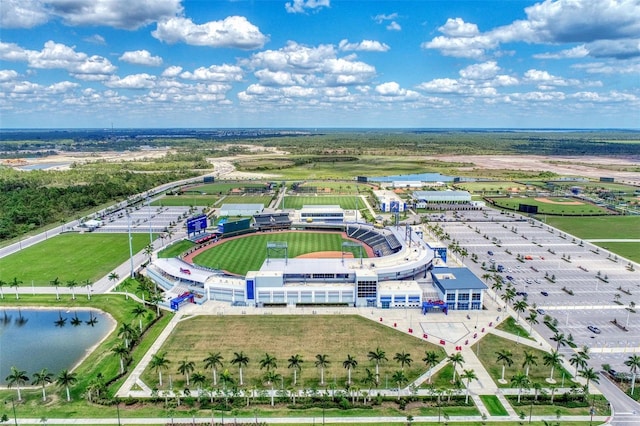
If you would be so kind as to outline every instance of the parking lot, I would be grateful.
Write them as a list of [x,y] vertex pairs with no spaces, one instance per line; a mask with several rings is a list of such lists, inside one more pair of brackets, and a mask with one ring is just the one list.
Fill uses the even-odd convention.
[[[452,239],[445,242],[455,241],[469,253],[462,261],[479,277],[488,273],[487,269],[502,267],[501,275],[506,282],[512,282],[517,292],[524,293],[531,309],[541,310],[545,313],[539,316],[540,323],[534,326],[541,335],[548,337],[554,334],[542,321],[547,314],[556,321],[559,332],[572,336],[575,344],[579,347],[586,344],[591,350],[591,365],[599,370],[604,362],[619,371],[629,371],[623,363],[633,352],[640,352],[640,313],[636,313],[636,304],[640,304],[640,267],[634,265],[635,271],[628,270],[628,262],[607,251],[537,221],[515,221],[522,218],[517,215],[505,215],[492,210],[484,212],[460,212],[456,217],[450,212],[437,222]],[[588,329],[590,325],[599,328],[600,333],[596,334]],[[561,350],[568,357],[572,349],[566,347]],[[477,261],[472,260],[472,254],[477,255]]]
[[[169,228],[171,223],[176,224],[189,215],[189,207],[157,207],[153,206],[149,207],[146,206],[130,212],[130,216],[131,232],[137,233],[142,232],[149,232],[150,227],[152,233],[160,233]],[[93,232],[105,232],[124,233],[128,232],[129,221],[124,211],[120,211],[103,217],[102,222],[102,226],[94,229]]]

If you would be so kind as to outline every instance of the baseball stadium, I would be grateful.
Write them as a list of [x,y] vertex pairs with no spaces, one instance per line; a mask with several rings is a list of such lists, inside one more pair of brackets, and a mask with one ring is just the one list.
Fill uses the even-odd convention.
[[[381,228],[355,220],[338,206],[313,205],[291,212],[255,213],[249,218],[220,221],[215,229],[207,224],[207,217],[203,215],[187,220],[188,239],[197,244],[179,257],[155,259],[146,270],[148,277],[167,290],[166,303],[174,309],[187,302],[223,301],[236,306],[261,307],[306,306],[350,306],[357,307],[447,309],[481,309],[485,284],[463,268],[446,268],[446,247],[433,247],[423,240],[421,230],[407,225]],[[226,209],[254,211],[255,206],[237,205]]]

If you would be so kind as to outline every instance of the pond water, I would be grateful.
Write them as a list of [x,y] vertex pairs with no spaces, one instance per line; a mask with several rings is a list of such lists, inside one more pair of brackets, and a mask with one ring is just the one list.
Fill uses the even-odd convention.
[[45,368],[55,376],[63,369],[70,369],[87,354],[90,349],[107,335],[114,325],[114,320],[101,311],[85,309],[71,310],[19,309],[2,309],[0,313],[0,385],[5,385],[12,366],[24,371],[31,378],[33,374]]

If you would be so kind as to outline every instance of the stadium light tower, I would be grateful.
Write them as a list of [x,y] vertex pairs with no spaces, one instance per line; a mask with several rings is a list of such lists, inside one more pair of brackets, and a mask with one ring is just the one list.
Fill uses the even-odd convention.
[[130,258],[130,277],[133,278],[134,276],[133,252],[132,242],[131,225],[131,218],[129,212],[127,211],[126,215],[127,215],[128,237],[129,246]]
[[151,205],[150,207],[151,196],[147,197],[148,215],[149,231],[150,245],[153,246],[152,228],[151,221]]

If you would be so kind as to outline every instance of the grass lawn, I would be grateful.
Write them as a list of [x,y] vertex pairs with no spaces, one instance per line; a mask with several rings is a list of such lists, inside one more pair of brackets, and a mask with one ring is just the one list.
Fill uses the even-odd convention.
[[[338,205],[342,208],[348,210],[356,210],[356,197],[352,196],[328,196],[320,195],[318,196],[287,196],[284,200],[284,209],[300,209],[305,205]],[[364,203],[360,200],[358,203],[360,207],[364,207]]]
[[219,181],[214,183],[189,186],[184,188],[184,190],[191,191],[199,191],[203,193],[221,195],[225,194],[234,189],[251,188],[257,188],[264,189],[267,181],[255,183],[257,182],[231,181]]
[[[529,372],[529,377],[532,382],[540,382],[544,388],[550,385],[544,380],[549,378],[551,367],[544,365],[543,359],[544,351],[527,346],[515,344],[513,341],[499,337],[490,333],[483,336],[481,340],[472,346],[473,351],[478,353],[477,345],[480,345],[478,357],[490,375],[499,387],[512,387],[510,380],[517,372],[524,372],[522,365],[524,358],[524,351],[534,354],[537,358],[537,365],[531,365]],[[510,349],[513,355],[512,359],[513,361],[512,365],[506,367],[504,376],[507,383],[503,385],[497,381],[501,378],[502,368],[502,363],[497,363],[497,352],[506,348]],[[557,366],[554,370],[554,377],[559,383],[564,370],[565,380],[569,380],[572,376],[569,372]]]
[[320,193],[325,193],[350,194],[355,195],[370,188],[368,185],[361,184],[357,184],[352,181],[332,182],[334,181],[308,181],[301,185],[301,187],[316,187],[319,194]]
[[560,204],[566,202],[576,202],[571,198],[564,198],[550,197],[549,199],[553,203],[538,201],[534,198],[524,197],[514,197],[510,198],[490,198],[494,202],[496,206],[518,211],[519,204],[533,205],[538,207],[538,215],[543,215],[545,214],[554,215],[578,216],[585,215],[599,214],[606,215],[606,210],[600,207],[584,202],[574,205]]
[[520,183],[510,181],[506,181],[498,182],[493,181],[491,182],[470,182],[458,183],[454,185],[456,189],[470,191],[468,192],[482,193],[486,192],[495,193],[497,192],[504,193],[508,190],[512,190],[515,189],[519,191],[525,191],[527,188],[527,186]]
[[492,416],[507,416],[508,414],[507,410],[504,407],[498,398],[494,395],[480,395],[480,399],[488,410],[488,414]]
[[158,252],[158,258],[171,258],[176,257],[196,245],[192,242],[187,240],[181,240],[165,248]]
[[242,196],[235,196],[227,196],[220,202],[218,207],[225,204],[262,204],[266,207],[270,204],[273,197],[269,196],[252,195]]
[[[249,363],[243,370],[245,387],[262,387],[265,370],[259,369],[259,362],[267,352],[277,359],[277,371],[283,378],[283,382],[278,381],[278,386],[292,386],[293,370],[289,369],[287,360],[294,354],[300,354],[303,360],[302,368],[298,375],[298,386],[309,388],[319,386],[320,372],[314,365],[316,354],[327,354],[330,364],[325,370],[325,382],[343,390],[347,377],[347,371],[343,366],[343,362],[349,354],[359,362],[351,374],[353,383],[362,389],[368,388],[362,383],[366,367],[375,373],[375,364],[367,359],[367,354],[378,347],[384,351],[389,360],[380,366],[380,376],[381,386],[386,386],[386,379],[391,380],[391,375],[400,369],[400,365],[392,359],[396,353],[404,351],[412,356],[413,363],[403,369],[410,381],[426,370],[421,360],[426,351],[436,351],[444,356],[442,349],[434,345],[359,316],[293,316],[270,315],[266,316],[199,316],[180,322],[159,351],[168,353],[167,358],[172,361],[170,369],[162,375],[172,374],[174,388],[184,388],[184,377],[176,372],[181,360],[187,359],[196,362],[196,370],[211,378],[211,371],[204,370],[203,360],[209,352],[221,352],[224,358],[222,370],[228,369],[235,381],[239,381],[239,368],[231,363],[234,352],[243,352],[249,357]],[[144,381],[151,386],[157,385],[158,380],[156,372],[147,369],[142,376]],[[395,387],[390,381],[389,387]]]
[[632,261],[640,263],[640,242],[598,242],[594,244],[600,247],[605,248],[609,251]]
[[600,216],[598,217],[584,217],[578,218],[556,217],[546,217],[547,224],[577,237],[584,239],[640,239],[640,216]]
[[[266,242],[288,242],[288,257],[293,258],[303,254],[321,251],[341,251],[343,239],[340,233],[323,232],[319,233],[303,232],[283,232],[281,233],[263,233],[233,240],[227,241],[222,244],[215,246],[196,256],[194,262],[201,265],[217,269],[222,269],[236,274],[243,275],[252,270],[258,270],[266,259]],[[356,247],[348,247],[349,251],[354,252],[356,256],[360,256]],[[283,253],[277,257],[285,257]],[[362,250],[363,256],[367,254]],[[250,252],[251,256],[247,256]]]
[[[129,256],[129,247],[127,234],[95,233],[80,234],[74,233],[65,233],[49,239],[38,244],[24,249],[14,254],[0,259],[0,279],[6,282],[12,281],[15,276],[23,282],[20,286],[31,286],[32,282],[34,286],[50,286],[50,281],[58,277],[63,286],[70,280],[75,280],[78,284],[87,279],[93,282],[110,273],[114,268],[127,260]],[[135,254],[143,249],[149,242],[148,234],[136,232],[133,236],[133,250]]]
[[529,332],[519,325],[514,318],[509,316],[508,318],[497,326],[496,329],[504,331],[520,337],[522,338],[526,338],[534,340],[529,334]]

